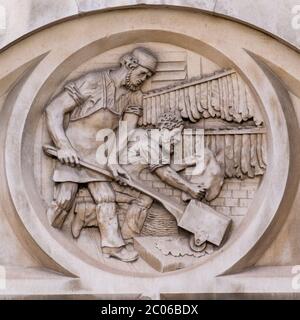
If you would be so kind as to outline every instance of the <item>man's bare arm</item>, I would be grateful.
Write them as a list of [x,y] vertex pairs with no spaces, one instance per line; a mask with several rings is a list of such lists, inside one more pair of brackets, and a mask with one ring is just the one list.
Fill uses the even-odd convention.
[[58,149],[58,157],[61,162],[67,164],[73,165],[79,163],[79,159],[76,153],[71,144],[66,136],[64,129],[64,120],[65,114],[69,113],[76,107],[76,103],[70,96],[67,92],[63,92],[54,99],[46,108],[46,121],[49,133],[55,145]]
[[155,170],[154,173],[163,181],[173,187],[185,192],[189,194],[194,198],[201,200],[204,197],[205,193],[205,189],[201,186],[195,186],[191,184],[186,180],[182,178],[179,174],[170,167],[168,166],[163,166],[165,167],[160,167]]

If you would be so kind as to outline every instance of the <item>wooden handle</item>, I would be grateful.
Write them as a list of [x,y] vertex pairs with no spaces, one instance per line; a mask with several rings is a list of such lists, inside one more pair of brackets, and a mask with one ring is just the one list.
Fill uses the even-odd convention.
[[[81,166],[94,171],[101,174],[105,175],[107,177],[114,179],[114,176],[107,170],[101,168],[97,166],[90,163],[86,162],[83,160],[79,159],[79,163]],[[43,148],[44,152],[49,156],[55,157],[56,158],[58,157],[56,148],[50,145],[44,145]],[[124,182],[128,180],[124,179]]]
[[[144,193],[158,201],[175,217],[178,222],[181,218],[185,210],[185,207],[175,202],[170,198],[144,185],[133,179],[128,180],[124,178],[120,177],[120,180],[125,183],[129,186],[135,189]],[[108,171],[104,169],[98,167],[90,163],[81,160],[78,161],[81,166],[94,171],[95,172],[102,174],[112,179],[115,179],[113,175]],[[44,152],[49,156],[57,158],[57,149],[50,145],[44,145],[43,148]]]

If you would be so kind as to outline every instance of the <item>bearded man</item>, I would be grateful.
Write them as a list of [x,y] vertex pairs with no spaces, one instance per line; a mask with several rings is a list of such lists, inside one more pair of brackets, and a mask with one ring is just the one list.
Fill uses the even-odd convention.
[[[143,48],[138,48],[120,58],[120,68],[112,70],[100,70],[89,73],[74,81],[67,84],[62,92],[51,101],[46,109],[46,119],[49,132],[52,139],[58,150],[58,162],[54,171],[53,178],[55,185],[54,199],[47,212],[52,225],[57,228],[61,228],[73,204],[79,185],[86,185],[96,205],[97,222],[100,231],[102,252],[109,257],[114,257],[122,261],[128,262],[136,260],[138,256],[136,251],[127,249],[121,235],[116,210],[115,193],[111,186],[110,179],[102,175],[78,166],[79,158],[99,166],[96,160],[96,152],[100,142],[96,140],[97,131],[105,129],[117,130],[120,120],[126,121],[129,131],[135,128],[142,111],[142,94],[139,89],[143,83],[155,73],[157,64],[157,59],[151,52]],[[101,167],[111,171],[116,180],[121,176],[128,178],[127,174],[118,163],[109,163]]]

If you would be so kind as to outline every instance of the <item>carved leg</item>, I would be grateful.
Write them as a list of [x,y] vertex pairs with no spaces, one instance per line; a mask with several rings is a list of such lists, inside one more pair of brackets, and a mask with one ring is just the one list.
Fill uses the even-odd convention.
[[84,227],[98,227],[97,219],[96,214],[95,203],[91,196],[90,192],[86,188],[82,188],[77,194],[76,204],[74,210],[74,217],[72,222],[71,227],[72,234],[74,238],[78,238],[81,232]]
[[78,184],[71,182],[64,182],[56,185],[55,188],[54,197],[53,201],[47,211],[47,215],[50,220],[52,226],[56,228],[62,228],[64,222],[71,208],[77,192],[78,188]]
[[138,258],[138,254],[134,251],[129,251],[125,248],[125,244],[120,231],[118,219],[116,211],[115,194],[109,182],[94,182],[87,185],[96,203],[96,211],[98,226],[100,231],[101,237],[101,246],[104,254],[110,257],[114,257],[122,261],[128,262],[136,260]]
[[153,199],[147,195],[141,194],[139,198],[133,201],[126,214],[125,220],[123,224],[121,229],[123,238],[127,242],[132,242],[132,238],[139,235],[141,231],[145,221],[147,214],[148,209],[150,208],[153,202]]
[[71,231],[74,238],[78,238],[80,235],[81,231],[86,224],[86,218],[87,212],[86,214],[88,204],[86,203],[79,203],[81,204],[77,204],[75,208],[75,215],[71,225]]

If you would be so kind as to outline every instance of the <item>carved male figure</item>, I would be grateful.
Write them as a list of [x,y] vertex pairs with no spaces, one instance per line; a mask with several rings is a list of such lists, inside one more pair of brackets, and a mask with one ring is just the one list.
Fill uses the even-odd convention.
[[[156,57],[149,51],[143,48],[138,48],[120,58],[120,68],[112,70],[101,70],[89,73],[65,86],[65,90],[52,100],[46,108],[46,119],[49,132],[54,143],[58,150],[58,162],[54,172],[53,179],[56,184],[54,199],[47,213],[53,226],[58,228],[62,227],[64,221],[72,205],[80,184],[86,184],[96,204],[97,221],[101,236],[101,245],[104,254],[127,262],[136,260],[138,256],[134,250],[128,250],[121,235],[116,211],[115,194],[111,186],[110,179],[102,175],[78,166],[80,158],[92,163],[99,165],[96,161],[96,152],[100,142],[96,140],[97,132],[102,129],[118,130],[119,120],[127,121],[128,130],[135,128],[142,110],[142,94],[139,89],[144,82],[155,73],[157,62]],[[102,168],[110,170],[117,181],[120,175],[129,178],[127,174],[118,163],[109,163]]]
[[[204,197],[209,201],[216,197],[220,191],[223,183],[223,173],[220,166],[212,153],[209,149],[204,148],[203,153],[203,159],[196,155],[179,164],[170,163],[170,153],[172,154],[175,145],[181,141],[183,126],[183,120],[179,115],[173,112],[168,112],[161,114],[158,120],[157,129],[150,132],[141,128],[135,129],[130,138],[125,156],[122,167],[129,173],[131,177],[137,180],[141,172],[146,168],[163,181],[174,188],[181,190],[186,201],[192,198],[200,200]],[[134,192],[128,187],[118,187],[121,193],[133,196],[121,229],[122,236],[126,243],[131,243],[134,237],[139,235],[143,226],[147,213],[153,202],[153,198],[135,190]],[[85,210],[76,214],[72,223],[72,232],[74,237],[78,238],[83,227],[87,227],[96,226],[96,218],[93,210]],[[196,177],[187,177],[183,178],[177,171],[185,170],[187,168],[193,168],[198,171]],[[196,165],[203,167],[199,171]],[[168,158],[163,158],[165,153]]]
[[[174,152],[174,147],[182,140],[183,120],[179,115],[173,112],[165,112],[158,118],[158,135],[149,135],[148,130],[136,129],[128,145],[128,165],[123,165],[123,168],[129,173],[131,177],[137,177],[142,170],[147,168],[164,182],[176,189],[183,191],[184,201],[192,198],[200,200],[205,197],[205,199],[210,201],[218,195],[222,187],[224,175],[212,152],[208,149],[204,147],[203,154],[203,158],[200,159],[199,156],[195,155],[189,159],[183,159],[182,164],[176,164],[170,163],[169,155],[164,160],[164,154],[167,155]],[[153,199],[145,194],[141,194],[130,206],[126,215],[125,220],[122,226],[122,233],[123,237],[126,241],[130,241],[134,236],[138,236],[141,230],[146,217],[147,211],[153,203]],[[195,177],[183,178],[178,172],[190,167],[197,169],[197,165],[203,167]]]

